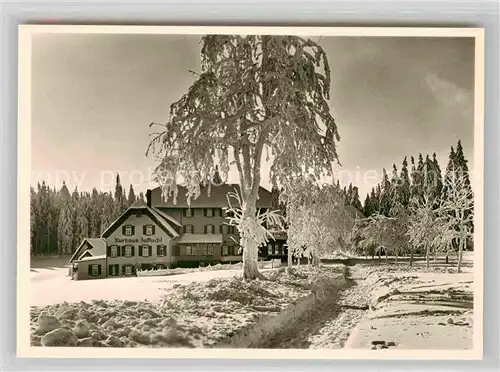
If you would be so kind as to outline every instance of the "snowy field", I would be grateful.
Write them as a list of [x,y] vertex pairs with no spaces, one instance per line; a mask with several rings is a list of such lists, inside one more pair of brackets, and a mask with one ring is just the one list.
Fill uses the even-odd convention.
[[158,301],[166,290],[177,284],[188,284],[192,282],[205,282],[215,278],[229,278],[241,275],[241,270],[224,270],[195,272],[170,276],[156,277],[136,277],[73,281],[68,277],[68,268],[37,268],[30,271],[30,306],[41,306],[57,304],[65,301],[71,303],[83,301],[100,300]]

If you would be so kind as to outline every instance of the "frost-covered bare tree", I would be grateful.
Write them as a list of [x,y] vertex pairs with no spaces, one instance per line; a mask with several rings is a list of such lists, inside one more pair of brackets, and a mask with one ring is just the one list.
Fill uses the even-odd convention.
[[468,173],[457,171],[445,179],[445,192],[443,192],[443,199],[441,204],[437,210],[440,222],[437,226],[438,231],[435,238],[435,244],[440,246],[451,247],[454,240],[458,241],[458,258],[457,271],[461,272],[463,256],[463,251],[466,246],[468,240],[473,238],[474,201],[473,192],[469,185]]
[[[346,211],[343,193],[332,184],[320,185],[314,181],[312,177],[307,178],[303,177],[294,182],[286,199],[287,211],[288,236],[287,240],[289,255],[311,257],[313,265],[318,265],[321,256],[345,249],[346,242],[350,241],[350,234],[354,225],[354,217]],[[289,267],[291,263],[289,259]]]
[[329,108],[330,72],[326,54],[318,43],[297,36],[241,35],[206,35],[201,40],[201,73],[195,73],[195,80],[185,95],[171,105],[170,117],[166,123],[159,125],[161,130],[155,134],[148,149],[156,155],[159,162],[155,172],[165,198],[172,197],[176,201],[178,179],[182,180],[187,189],[188,202],[200,194],[200,186],[207,184],[217,165],[225,180],[232,164],[237,168],[241,193],[241,227],[243,247],[243,272],[245,278],[253,279],[259,277],[258,265],[258,249],[252,236],[257,217],[256,205],[261,178],[261,166],[263,159],[271,163],[269,176],[272,183],[285,189],[293,177],[304,174],[313,174],[318,177],[331,174],[332,162],[338,161],[335,142],[339,140],[336,124]]
[[425,193],[421,198],[417,197],[412,198],[409,208],[410,212],[410,216],[408,226],[408,231],[409,243],[411,251],[410,264],[412,263],[414,250],[418,247],[422,247],[425,251],[426,263],[426,267],[429,268],[431,251],[438,249],[436,245],[439,245],[436,239],[439,233],[439,227],[441,222],[436,211],[436,200],[432,197],[430,193]]

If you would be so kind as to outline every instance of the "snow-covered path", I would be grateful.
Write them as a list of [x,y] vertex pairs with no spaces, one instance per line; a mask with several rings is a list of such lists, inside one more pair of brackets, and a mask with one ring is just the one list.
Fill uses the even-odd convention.
[[41,269],[37,268],[30,271],[30,306],[41,306],[57,304],[65,301],[69,303],[82,301],[101,300],[157,301],[164,295],[164,291],[171,288],[176,284],[186,284],[192,282],[204,282],[214,278],[228,278],[241,275],[241,270],[222,270],[206,271],[159,277],[143,277],[111,278],[107,279],[74,281],[69,278],[67,268],[57,268]]

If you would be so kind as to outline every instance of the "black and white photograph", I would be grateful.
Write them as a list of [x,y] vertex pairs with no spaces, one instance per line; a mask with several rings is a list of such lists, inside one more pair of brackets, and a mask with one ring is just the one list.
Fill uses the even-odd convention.
[[19,103],[18,298],[18,351],[35,356],[146,356],[165,357],[228,356],[239,350],[240,356],[295,358],[305,355],[328,358],[385,358],[409,355],[420,358],[478,358],[482,353],[483,161],[483,31],[477,28],[331,28],[24,25],[19,28]]

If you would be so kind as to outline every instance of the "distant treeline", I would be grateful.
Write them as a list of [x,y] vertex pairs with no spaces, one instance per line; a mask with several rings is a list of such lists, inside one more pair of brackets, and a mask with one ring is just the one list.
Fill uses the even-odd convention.
[[408,166],[407,156],[403,160],[401,169],[398,173],[397,165],[393,164],[392,175],[390,179],[385,169],[383,169],[383,177],[381,182],[377,186],[372,188],[371,193],[367,194],[363,206],[363,214],[367,217],[377,214],[388,216],[391,209],[396,202],[407,208],[411,199],[415,198],[422,199],[424,194],[436,199],[438,202],[442,195],[444,180],[459,169],[465,173],[466,180],[465,187],[471,187],[469,178],[467,162],[465,158],[461,142],[459,139],[456,148],[451,147],[447,167],[443,175],[435,153],[431,156],[419,154],[417,160],[411,155],[410,160],[411,169],[409,171]]
[[64,182],[60,189],[51,188],[43,182],[35,188],[31,186],[31,232],[30,247],[32,256],[45,255],[71,255],[84,238],[91,237],[98,237],[125,210],[139,199],[145,200],[143,194],[136,196],[131,184],[127,195],[121,184],[119,175],[116,176],[115,194],[99,191],[95,188],[90,192],[79,192],[77,188],[71,193]]

